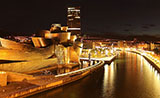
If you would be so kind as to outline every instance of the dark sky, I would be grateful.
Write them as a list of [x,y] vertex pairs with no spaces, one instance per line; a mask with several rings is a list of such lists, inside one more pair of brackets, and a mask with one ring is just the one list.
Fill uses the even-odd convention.
[[52,23],[60,23],[64,25],[66,25],[66,16],[67,6],[72,4],[73,3],[80,3],[81,7],[82,31],[84,33],[98,33],[103,34],[106,32],[114,32],[120,34],[125,34],[130,35],[130,34],[134,35],[139,34],[160,35],[160,1],[156,0],[3,0],[3,3],[1,0],[0,13],[0,29],[3,29],[14,32],[28,33],[32,33],[37,31],[38,30],[45,29],[49,28]]

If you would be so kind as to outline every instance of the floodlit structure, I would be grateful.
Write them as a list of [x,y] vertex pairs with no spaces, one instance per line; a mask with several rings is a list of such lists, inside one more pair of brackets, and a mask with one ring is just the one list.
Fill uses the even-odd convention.
[[[59,65],[60,64],[68,64],[73,62],[76,63],[80,63],[79,61],[79,57],[81,53],[82,49],[83,43],[82,43],[78,41],[76,41],[77,37],[74,33],[72,36],[72,32],[69,32],[68,29],[69,29],[68,26],[62,26],[61,28],[61,25],[55,24],[54,24],[50,27],[53,28],[53,27],[56,29],[52,29],[51,33],[46,33],[45,36],[46,39],[57,39],[55,40],[59,41],[60,44],[56,45],[55,46],[55,53],[57,56]],[[61,43],[63,45],[60,45]],[[71,44],[73,45],[70,45]]]
[[19,61],[31,60],[42,59],[46,59],[50,57],[54,54],[54,45],[51,45],[45,48],[36,48],[30,45],[23,43],[13,41],[8,39],[0,38],[0,40],[2,47],[0,47],[0,60],[4,60]]
[[0,48],[0,70],[6,71],[19,72],[24,72],[31,71],[45,67],[52,64],[56,64],[57,62],[57,58],[50,58],[53,54],[54,56],[54,45],[49,46],[45,48],[37,48],[27,44],[13,41],[8,39],[0,38],[1,47]]
[[[80,55],[82,50],[83,43],[76,41],[76,35],[71,35],[71,32],[68,32],[68,28],[67,26],[61,27],[61,25],[57,24],[53,24],[51,27],[50,32],[48,31],[41,32],[41,37],[39,34],[38,37],[32,37],[32,44],[28,44],[20,42],[16,42],[16,41],[10,39],[0,38],[0,44],[1,42],[0,51],[0,70],[4,71],[19,72],[25,72],[32,71],[40,69],[49,65],[60,64],[79,63],[80,63],[79,58]],[[50,40],[49,41],[49,42],[46,41]]]
[[19,42],[13,39],[10,39],[0,38],[0,71],[25,72],[32,71],[40,69],[49,66],[47,65],[62,64],[76,63],[78,64],[80,63],[79,58],[80,54],[81,55],[83,44],[78,39],[76,42],[77,36],[75,35],[80,34],[81,27],[80,29],[80,7],[68,7],[67,26],[61,26],[61,24],[52,24],[50,29],[48,30],[42,30],[38,32],[37,32],[36,36],[32,37],[31,39],[31,43],[29,44]]
[[68,11],[67,20],[68,30],[71,31],[72,34],[80,34],[81,32],[81,28],[80,15],[80,7],[68,7]]
[[120,48],[124,48],[124,42],[122,41],[118,41],[118,47]]
[[50,30],[52,32],[59,32],[61,29],[61,24],[52,24]]

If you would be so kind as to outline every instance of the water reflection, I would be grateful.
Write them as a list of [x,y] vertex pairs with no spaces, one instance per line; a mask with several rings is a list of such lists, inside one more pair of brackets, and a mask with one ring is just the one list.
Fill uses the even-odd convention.
[[[114,62],[113,61],[110,65],[106,64],[104,67],[104,79],[102,87],[103,85],[103,97],[105,98],[106,96],[112,96],[112,94],[114,90],[114,85],[115,71],[116,70],[115,67],[116,67]],[[107,92],[107,95],[106,94]]]
[[[83,79],[65,86],[60,88],[64,89],[60,92],[56,93],[57,94],[52,93],[55,89],[52,91],[46,92],[30,97],[31,98],[38,98],[42,96],[46,98],[160,98],[160,92],[159,94],[160,88],[160,75],[155,68],[150,65],[142,56],[132,53],[126,52],[128,53],[123,53],[119,54],[118,59],[117,59],[109,65],[105,65],[103,70],[98,71],[90,75]],[[49,92],[49,96],[45,96],[48,94]]]
[[[144,98],[159,98],[160,96],[160,94],[158,93],[160,89],[160,75],[156,69],[155,71],[155,68],[151,66],[149,62],[144,59],[145,58],[141,56],[136,54],[127,52],[128,53],[124,53],[120,54],[117,60],[113,62],[112,63],[110,66],[106,65],[104,67],[105,71],[104,72],[103,93],[103,98]],[[122,58],[123,60],[120,59]]]

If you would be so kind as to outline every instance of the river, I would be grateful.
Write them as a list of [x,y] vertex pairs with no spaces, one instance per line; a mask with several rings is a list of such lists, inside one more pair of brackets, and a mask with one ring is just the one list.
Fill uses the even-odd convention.
[[82,79],[77,81],[58,88],[46,91],[29,97],[27,98],[160,98],[160,75],[143,57],[137,54],[133,53],[125,52],[121,52],[118,56],[116,60],[113,61],[110,65],[106,65],[90,75]]

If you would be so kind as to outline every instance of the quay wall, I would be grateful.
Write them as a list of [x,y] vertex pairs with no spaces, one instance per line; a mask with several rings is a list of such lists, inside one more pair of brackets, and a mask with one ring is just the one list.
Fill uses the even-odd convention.
[[88,75],[97,70],[98,68],[103,67],[104,63],[104,61],[100,61],[100,62],[96,64],[91,66],[88,68],[83,69],[74,71],[67,74],[62,74],[54,76],[56,78],[54,78],[56,81],[45,84],[40,85],[36,84],[37,85],[36,87],[34,86],[32,87],[31,85],[30,89],[24,90],[26,91],[21,91],[10,95],[4,96],[7,98],[23,97],[31,96],[31,95],[35,94],[51,89],[67,84],[83,78]]
[[143,54],[143,53],[136,51],[128,51],[130,52],[138,54],[144,57],[151,65],[152,66],[160,73],[160,68],[156,63],[156,62],[152,60],[148,57],[144,55]]

